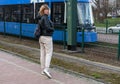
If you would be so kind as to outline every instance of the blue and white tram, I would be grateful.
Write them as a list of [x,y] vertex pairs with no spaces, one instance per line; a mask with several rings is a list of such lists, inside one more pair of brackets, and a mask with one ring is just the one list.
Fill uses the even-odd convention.
[[[4,32],[10,34],[19,35],[21,34],[22,36],[34,38],[34,31],[36,27],[36,23],[35,20],[34,20],[36,16],[40,6],[45,3],[48,4],[51,9],[51,15],[50,17],[54,23],[56,25],[62,25],[66,24],[66,0],[0,0],[0,32]],[[93,31],[93,27],[92,25],[94,24],[92,10],[91,4],[90,0],[78,0],[77,6],[78,12],[78,26],[79,26],[77,34],[77,42],[81,42],[82,35],[80,29],[83,25],[85,29],[85,42],[96,42],[97,40],[97,33]],[[53,40],[62,41],[64,40],[64,32],[61,27],[60,29],[59,27],[59,31],[57,27],[57,26],[55,27],[55,31],[53,35]]]

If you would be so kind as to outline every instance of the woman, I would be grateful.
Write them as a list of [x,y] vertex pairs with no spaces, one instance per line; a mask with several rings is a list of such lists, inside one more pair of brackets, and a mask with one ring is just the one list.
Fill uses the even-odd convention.
[[50,21],[48,17],[50,9],[49,9],[48,5],[45,4],[41,6],[39,12],[39,16],[37,17],[41,18],[39,20],[39,24],[42,32],[40,38],[39,37],[40,49],[41,53],[39,54],[41,55],[40,60],[41,64],[42,74],[45,74],[48,78],[52,78],[51,74],[49,73],[49,69],[52,56],[53,50],[52,33],[53,35],[54,30],[52,22]]

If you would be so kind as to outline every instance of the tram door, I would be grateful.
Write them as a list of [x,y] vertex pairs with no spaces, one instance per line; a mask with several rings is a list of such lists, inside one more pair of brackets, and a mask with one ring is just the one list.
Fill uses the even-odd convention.
[[51,11],[52,15],[51,13],[51,18],[55,25],[60,24],[64,24],[64,12],[65,14],[64,9],[65,8],[64,3],[52,3],[52,13]]

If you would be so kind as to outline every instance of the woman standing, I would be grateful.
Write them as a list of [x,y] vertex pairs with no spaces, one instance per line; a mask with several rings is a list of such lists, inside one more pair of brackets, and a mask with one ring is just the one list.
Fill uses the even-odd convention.
[[48,17],[49,13],[50,9],[49,9],[48,5],[45,4],[41,6],[39,12],[39,16],[37,16],[41,18],[40,19],[38,25],[40,25],[41,31],[41,35],[39,39],[40,49],[40,53],[41,51],[40,56],[40,60],[41,64],[42,74],[45,74],[48,78],[52,78],[51,74],[49,73],[49,69],[52,56],[53,50],[52,33],[53,35],[54,30],[53,25],[51,21],[51,19],[50,21]]

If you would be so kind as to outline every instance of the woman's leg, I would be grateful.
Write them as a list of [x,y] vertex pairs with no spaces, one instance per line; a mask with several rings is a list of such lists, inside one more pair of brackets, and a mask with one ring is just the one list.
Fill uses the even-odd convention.
[[40,46],[40,57],[41,69],[43,70],[45,67],[45,54],[46,56],[45,51],[45,47],[43,41],[42,43],[42,38],[41,36],[39,40]]
[[45,68],[48,69],[49,69],[51,61],[53,50],[53,46],[52,37],[48,37],[46,38],[45,49],[46,54],[45,63]]
[[45,45],[44,43],[46,55],[45,58],[45,67],[44,71],[43,71],[48,78],[52,78],[51,74],[49,73],[49,69],[51,61],[53,49],[52,37],[45,37]]

